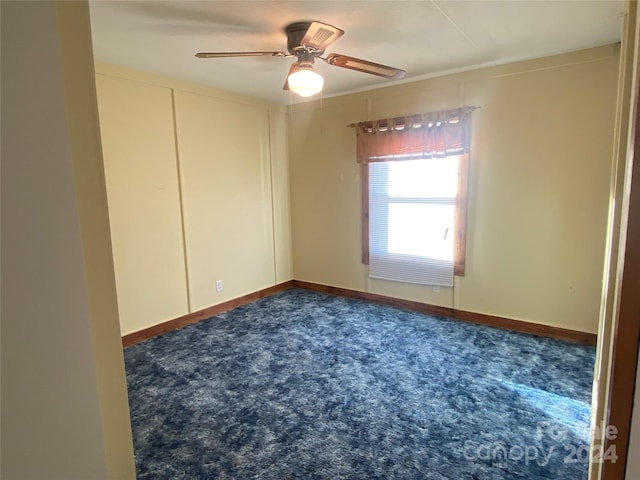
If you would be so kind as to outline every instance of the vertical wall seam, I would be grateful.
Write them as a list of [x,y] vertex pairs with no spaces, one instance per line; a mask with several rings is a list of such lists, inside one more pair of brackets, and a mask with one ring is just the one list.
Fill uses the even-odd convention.
[[269,147],[268,150],[268,155],[270,179],[269,180],[271,203],[272,240],[272,248],[274,271],[273,283],[275,286],[278,282],[278,266],[276,240],[276,212],[274,184],[274,164],[273,143],[272,113],[271,108],[267,108],[267,126]]
[[187,250],[185,220],[184,215],[183,192],[183,183],[180,165],[180,158],[178,144],[177,121],[175,94],[175,89],[171,87],[171,102],[173,127],[176,168],[178,183],[178,194],[181,228],[181,233],[183,252],[183,257],[187,303],[188,313],[192,313],[192,308],[190,290],[189,272]]
[[286,111],[279,110],[279,117],[281,121],[281,125],[283,138],[283,149],[282,153],[284,157],[284,170],[285,174],[284,179],[284,186],[286,193],[285,197],[286,209],[286,227],[287,257],[287,269],[289,273],[286,278],[291,281],[294,277],[293,246],[293,224],[291,208],[292,203],[291,194],[291,160],[289,138],[290,140],[290,125],[287,121]]
[[[371,279],[369,275],[369,264],[367,263],[364,270],[365,282],[365,292],[371,292]],[[372,101],[370,97],[365,99],[365,103],[367,112],[367,121],[372,121]],[[361,205],[361,211],[360,216],[362,222],[362,210],[365,205]],[[361,184],[361,189],[363,184],[363,180],[359,183]],[[366,241],[369,242],[369,240],[367,237]],[[364,195],[360,195],[361,199]],[[367,203],[369,200],[367,197]],[[362,239],[361,242],[362,245]]]

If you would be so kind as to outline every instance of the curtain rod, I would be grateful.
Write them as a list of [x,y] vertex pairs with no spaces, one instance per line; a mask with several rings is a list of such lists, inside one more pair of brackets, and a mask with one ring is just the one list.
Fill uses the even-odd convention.
[[[477,106],[465,106],[459,108],[435,112],[431,112],[419,114],[414,114],[401,116],[389,117],[393,119],[396,118],[402,118],[421,115],[427,115],[431,114],[438,113],[454,112],[458,110],[462,110],[473,111],[482,108]],[[358,127],[361,123],[365,123],[374,122],[380,120],[369,120],[367,121],[347,124],[346,126],[350,128],[354,128]]]

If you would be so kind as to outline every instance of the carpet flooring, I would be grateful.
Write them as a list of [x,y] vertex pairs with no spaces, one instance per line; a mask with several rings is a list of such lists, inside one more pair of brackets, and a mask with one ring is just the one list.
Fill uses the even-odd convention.
[[298,289],[291,289],[124,349],[138,479],[334,479],[577,480],[587,479],[591,390],[595,351],[593,347],[496,329]]

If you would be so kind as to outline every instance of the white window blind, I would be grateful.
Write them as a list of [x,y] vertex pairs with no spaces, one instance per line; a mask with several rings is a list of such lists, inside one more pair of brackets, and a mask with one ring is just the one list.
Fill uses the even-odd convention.
[[369,276],[373,278],[428,285],[453,286],[454,229],[455,207],[458,183],[458,157],[369,163]]

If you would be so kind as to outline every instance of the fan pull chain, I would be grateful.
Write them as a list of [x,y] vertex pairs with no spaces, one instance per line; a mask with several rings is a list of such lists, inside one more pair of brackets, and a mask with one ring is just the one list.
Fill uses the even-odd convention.
[[323,91],[321,91],[320,94],[320,112],[321,116],[320,123],[320,135],[323,136],[324,128],[324,121],[323,102]]

